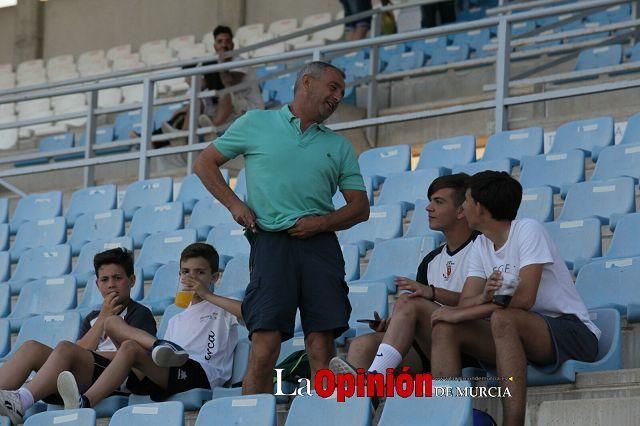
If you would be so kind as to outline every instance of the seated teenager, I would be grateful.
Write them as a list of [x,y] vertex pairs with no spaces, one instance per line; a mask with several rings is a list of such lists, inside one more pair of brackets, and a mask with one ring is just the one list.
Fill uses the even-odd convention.
[[118,318],[112,318],[105,326],[107,334],[119,344],[119,349],[104,373],[82,394],[79,389],[77,376],[71,371],[64,371],[57,377],[57,388],[64,402],[65,409],[93,407],[108,396],[127,379],[127,388],[134,393],[149,394],[153,400],[160,401],[171,395],[196,388],[212,389],[225,383],[231,377],[233,356],[237,338],[237,317],[241,317],[240,302],[212,295],[210,288],[218,276],[217,268],[219,260],[217,252],[209,244],[195,243],[183,249],[180,260],[180,281],[184,289],[195,291],[190,305],[182,312],[171,318],[163,340],[157,340],[155,335],[130,326]]
[[[483,364],[496,366],[498,377],[513,377],[513,381],[505,381],[501,385],[511,396],[502,399],[504,425],[520,425],[524,423],[526,402],[526,374],[527,362],[543,367],[547,372],[553,372],[567,359],[592,362],[597,355],[600,330],[590,321],[588,312],[576,289],[569,271],[544,227],[533,219],[515,219],[522,196],[522,186],[507,173],[487,171],[476,174],[469,179],[463,208],[470,227],[483,233],[475,241],[469,254],[467,276],[458,307],[441,307],[432,314],[432,341],[431,360],[433,377],[459,376],[461,372],[461,355],[465,354],[476,358]],[[494,292],[500,294],[514,284],[518,284],[510,297],[494,299]]]
[[[59,404],[62,402],[57,395],[56,380],[60,372],[67,370],[72,372],[77,378],[79,386],[85,389],[95,382],[109,364],[115,353],[116,347],[112,341],[104,332],[104,325],[110,318],[117,318],[131,327],[146,332],[155,334],[156,330],[155,320],[150,310],[130,298],[130,291],[135,283],[133,253],[123,249],[117,248],[97,254],[94,258],[94,266],[97,278],[95,283],[104,299],[101,309],[92,312],[85,318],[80,331],[80,337],[75,344],[64,340],[53,349],[36,341],[26,341],[0,369],[0,415],[7,416],[13,424],[21,424],[25,411],[42,398],[47,402]],[[29,382],[24,384],[32,371],[37,371],[36,376]]]

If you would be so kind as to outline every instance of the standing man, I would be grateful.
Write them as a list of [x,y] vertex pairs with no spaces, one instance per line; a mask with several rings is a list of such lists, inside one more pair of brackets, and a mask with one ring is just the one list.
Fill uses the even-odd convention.
[[[326,368],[335,351],[333,339],[346,330],[351,309],[347,295],[349,290],[344,281],[344,261],[334,232],[348,228],[367,219],[369,214],[369,203],[354,151],[348,140],[330,130],[323,123],[337,108],[344,94],[344,72],[325,62],[311,62],[300,69],[294,88],[294,102],[278,110],[253,110],[241,117],[219,138],[202,152],[194,166],[195,172],[213,195],[228,208],[235,220],[244,227],[251,242],[250,280],[242,306],[242,314],[250,334],[252,347],[248,371],[243,386],[243,394],[271,393],[273,388],[273,370],[280,351],[281,342],[293,336],[296,309],[300,309],[306,347],[313,376],[320,368]],[[219,169],[225,162],[241,154],[245,156],[248,202],[242,202],[224,181]],[[332,197],[338,187],[348,204],[334,212]]]

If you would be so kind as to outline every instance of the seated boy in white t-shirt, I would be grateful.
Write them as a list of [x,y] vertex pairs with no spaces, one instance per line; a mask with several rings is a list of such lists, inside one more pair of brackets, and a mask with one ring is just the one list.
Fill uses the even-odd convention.
[[[170,319],[163,341],[150,334],[129,326],[116,316],[105,324],[105,333],[120,346],[117,353],[105,371],[87,391],[80,395],[74,375],[67,371],[59,373],[57,387],[66,409],[93,407],[108,396],[127,379],[127,388],[134,393],[149,394],[153,400],[160,401],[171,395],[196,388],[212,389],[223,384],[231,378],[233,354],[237,340],[237,317],[241,316],[238,301],[230,301],[223,308],[203,299],[200,295],[212,294],[210,288],[217,278],[218,254],[212,246],[202,243],[189,244],[183,251],[180,260],[180,281],[185,289],[196,291],[190,306]],[[225,298],[219,298],[225,305]]]
[[[522,186],[506,172],[484,171],[469,178],[463,208],[470,227],[482,233],[476,240],[469,254],[467,276],[458,306],[454,307],[441,307],[432,314],[432,372],[434,377],[458,376],[461,371],[461,353],[472,356],[482,363],[496,366],[498,376],[513,378],[502,383],[503,395],[511,394],[503,399],[503,425],[520,425],[524,423],[526,402],[526,370],[528,362],[541,366],[550,373],[568,359],[592,362],[597,355],[600,330],[590,321],[588,312],[574,285],[571,275],[544,227],[533,219],[515,219],[522,197]],[[519,278],[519,283],[510,300],[501,305],[494,303],[494,295],[507,281],[510,276]]]

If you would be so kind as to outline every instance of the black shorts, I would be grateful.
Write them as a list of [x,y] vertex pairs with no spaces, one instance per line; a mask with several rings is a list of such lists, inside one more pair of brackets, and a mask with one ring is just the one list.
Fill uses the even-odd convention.
[[139,379],[133,372],[129,376],[126,386],[132,393],[142,395],[149,395],[152,400],[156,402],[162,402],[172,395],[194,389],[199,388],[210,389],[210,384],[207,376],[200,363],[189,358],[186,363],[180,367],[170,367],[168,379],[167,388],[164,389],[146,377]]
[[252,238],[250,261],[250,280],[242,305],[242,312],[250,337],[254,331],[272,330],[281,332],[283,341],[292,337],[294,332],[296,309],[300,309],[302,325],[305,336],[313,332],[333,331],[336,338],[349,328],[348,323],[351,307],[348,297],[348,287],[344,279],[344,260],[336,235],[332,233],[321,233],[305,240],[290,237],[286,231],[278,232],[269,232],[261,231]]

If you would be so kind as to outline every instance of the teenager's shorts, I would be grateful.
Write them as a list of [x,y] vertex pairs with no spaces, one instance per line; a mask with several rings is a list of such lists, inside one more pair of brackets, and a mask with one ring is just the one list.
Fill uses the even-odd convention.
[[254,331],[273,330],[281,332],[283,341],[292,337],[294,333],[296,310],[300,309],[303,329],[305,336],[313,332],[333,331],[336,338],[349,328],[348,324],[351,308],[348,297],[348,287],[344,280],[344,262],[341,250],[335,233],[322,233],[307,239],[291,238],[286,231],[278,232],[259,231],[252,239],[250,259],[250,280],[242,305],[243,318],[251,336]]
[[200,363],[189,358],[186,363],[180,367],[170,367],[169,372],[167,388],[165,390],[146,377],[141,380],[135,374],[131,373],[127,381],[126,387],[134,394],[149,395],[153,401],[160,402],[175,394],[198,388],[210,389],[210,384],[207,376]]

